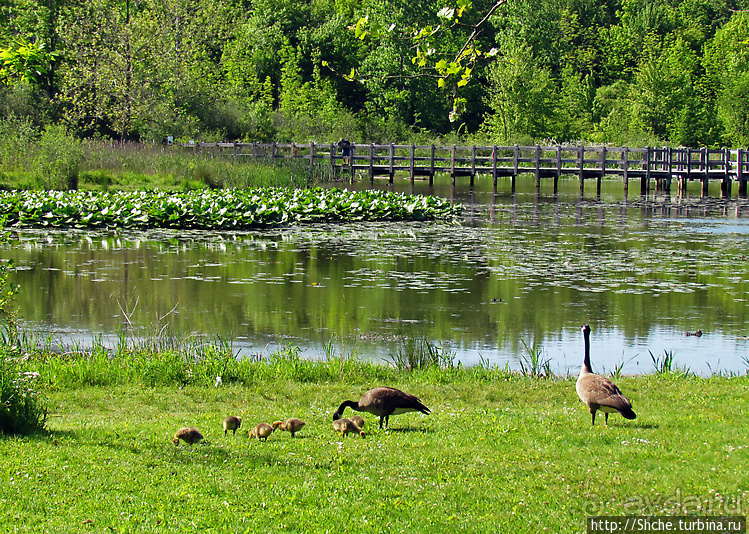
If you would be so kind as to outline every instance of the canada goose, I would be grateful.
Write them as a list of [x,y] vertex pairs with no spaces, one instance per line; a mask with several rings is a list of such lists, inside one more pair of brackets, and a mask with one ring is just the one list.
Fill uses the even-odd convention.
[[344,401],[333,415],[334,421],[341,417],[346,407],[349,407],[356,411],[363,412],[367,412],[380,417],[379,427],[388,426],[390,416],[412,411],[418,411],[425,414],[429,414],[430,410],[415,396],[394,388],[388,387],[379,387],[367,391],[361,398],[358,403],[350,400]]
[[633,411],[630,402],[613,382],[605,377],[592,372],[590,361],[590,325],[584,324],[581,329],[584,336],[585,352],[583,365],[576,383],[576,390],[580,398],[589,408],[592,418],[592,424],[594,424],[597,409],[604,412],[606,426],[609,413],[617,412],[627,419],[635,419],[636,415]]
[[267,439],[272,433],[274,429],[270,424],[264,423],[260,423],[250,430],[249,435],[250,438],[256,437],[260,440],[264,440],[267,441]]
[[198,442],[203,439],[203,436],[197,428],[193,427],[185,427],[178,429],[174,436],[172,441],[176,446],[182,439],[186,444],[192,445]]
[[359,427],[363,429],[365,425],[365,421],[361,416],[357,415],[354,415],[348,418]]
[[353,433],[361,435],[362,438],[365,438],[365,433],[353,422],[349,419],[345,418],[341,419],[340,418],[333,421],[333,426],[334,430],[341,433],[344,439],[348,433]]
[[229,430],[233,431],[234,436],[237,430],[241,427],[242,419],[234,416],[229,416],[224,419],[223,423],[223,427],[225,436]]
[[283,431],[289,431],[294,438],[295,433],[299,431],[307,423],[297,418],[291,418],[284,421],[276,421],[272,423],[273,428],[274,430],[279,429]]

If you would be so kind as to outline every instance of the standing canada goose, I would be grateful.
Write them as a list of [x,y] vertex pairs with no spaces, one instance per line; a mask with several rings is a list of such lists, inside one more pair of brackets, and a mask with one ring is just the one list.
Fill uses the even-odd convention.
[[349,419],[345,418],[341,419],[340,418],[333,421],[333,426],[334,430],[341,433],[344,439],[348,433],[353,433],[361,435],[362,438],[365,438],[365,433],[353,422]]
[[267,441],[267,439],[272,433],[274,429],[270,424],[264,423],[260,423],[250,430],[249,435],[250,438],[256,437],[260,440],[264,440]]
[[590,361],[590,326],[585,324],[581,327],[584,337],[584,345],[585,349],[583,365],[576,383],[576,390],[580,398],[589,408],[592,418],[592,424],[594,424],[597,410],[604,412],[606,426],[609,413],[617,412],[627,419],[635,419],[636,415],[633,411],[630,402],[613,382],[605,377],[592,372]]
[[272,423],[273,428],[274,430],[279,429],[283,431],[289,431],[294,438],[295,433],[299,431],[307,423],[297,418],[291,418],[284,421],[276,421]]
[[425,414],[429,414],[430,410],[415,396],[394,388],[388,387],[380,387],[369,390],[365,393],[358,402],[348,400],[343,402],[332,416],[335,421],[341,417],[346,407],[349,407],[356,411],[363,412],[367,412],[380,417],[379,427],[388,426],[390,416],[412,411],[418,411]]
[[234,416],[229,416],[224,419],[223,423],[223,427],[225,436],[229,430],[233,431],[234,436],[237,430],[241,427],[242,419]]
[[203,436],[196,427],[184,427],[177,430],[173,437],[173,442],[176,446],[182,439],[186,444],[192,445],[198,442],[203,439]]
[[363,429],[365,425],[365,420],[360,416],[358,415],[354,415],[348,418],[356,425],[360,428]]

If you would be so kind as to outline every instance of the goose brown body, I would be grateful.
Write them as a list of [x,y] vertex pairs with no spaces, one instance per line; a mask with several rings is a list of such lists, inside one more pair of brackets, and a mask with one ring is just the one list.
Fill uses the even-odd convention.
[[302,429],[302,427],[307,423],[297,418],[290,418],[284,421],[276,421],[272,423],[273,428],[274,430],[278,429],[290,432],[292,437],[294,437],[295,433]]
[[389,416],[413,411],[417,411],[428,415],[431,411],[415,396],[394,388],[388,387],[379,387],[370,390],[365,393],[358,402],[348,400],[343,402],[332,416],[334,420],[340,419],[346,407],[349,407],[356,411],[363,412],[367,412],[380,417],[380,422],[379,427],[382,428],[384,424],[387,428],[389,421]]
[[365,433],[352,420],[345,418],[340,419],[333,420],[333,426],[334,430],[341,433],[344,439],[348,433],[352,433],[359,434],[363,438],[365,437]]
[[263,440],[267,441],[267,439],[273,432],[274,428],[270,424],[266,423],[259,423],[249,431],[249,438],[257,437],[259,440]]
[[239,429],[242,423],[242,419],[238,417],[233,416],[229,416],[224,419],[223,423],[223,427],[225,436],[229,430],[233,431],[233,434],[236,434],[237,429]]
[[203,439],[202,433],[195,427],[184,427],[177,430],[173,437],[173,442],[176,446],[179,442],[181,440],[190,445],[198,442]]
[[592,424],[595,423],[596,412],[600,410],[604,413],[606,426],[609,413],[618,413],[627,419],[635,419],[636,415],[633,410],[629,400],[612,381],[605,377],[592,372],[590,361],[590,327],[586,324],[581,327],[584,336],[585,348],[584,362],[576,383],[576,390],[580,398],[589,408],[592,418]]

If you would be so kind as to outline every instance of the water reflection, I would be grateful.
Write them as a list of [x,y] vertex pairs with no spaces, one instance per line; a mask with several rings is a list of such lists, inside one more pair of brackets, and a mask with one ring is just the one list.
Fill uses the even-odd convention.
[[[651,353],[657,357],[673,351],[677,364],[705,374],[717,370],[745,373],[747,352],[745,321],[747,283],[746,251],[749,234],[746,200],[676,196],[623,197],[621,183],[604,181],[602,194],[580,194],[578,181],[560,179],[558,195],[535,191],[535,183],[518,180],[517,194],[493,193],[490,179],[472,189],[404,180],[375,186],[446,196],[467,206],[462,223],[321,225],[238,233],[172,232],[60,232],[17,230],[1,254],[18,265],[13,280],[20,285],[19,315],[33,332],[54,332],[68,342],[101,334],[111,344],[119,331],[147,335],[166,329],[177,336],[195,332],[232,340],[243,353],[267,353],[288,342],[301,347],[307,357],[322,357],[323,345],[334,339],[337,350],[376,359],[387,358],[401,336],[424,336],[451,349],[466,366],[480,361],[515,368],[527,345],[541,346],[556,372],[576,372],[580,364],[582,339],[578,326],[587,321],[593,328],[592,347],[598,372],[626,363],[624,373],[651,372]],[[685,334],[699,329],[706,334],[699,338]]]

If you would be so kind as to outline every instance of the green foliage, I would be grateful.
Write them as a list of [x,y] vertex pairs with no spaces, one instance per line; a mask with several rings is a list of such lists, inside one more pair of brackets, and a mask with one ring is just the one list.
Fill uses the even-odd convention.
[[515,140],[587,143],[653,142],[699,146],[723,144],[747,146],[746,15],[739,0],[628,0],[613,3],[594,0],[528,0],[372,1],[252,2],[251,9],[241,2],[96,0],[80,3],[42,3],[8,0],[0,36],[0,117],[30,117],[38,130],[47,122],[72,125],[76,136],[161,142],[165,139],[317,141],[345,137],[360,142],[408,142],[423,135],[463,137],[478,134],[498,143]]
[[83,152],[80,141],[68,133],[67,129],[61,125],[49,125],[40,137],[32,165],[32,174],[39,184],[46,189],[55,189],[62,190],[77,189],[79,168],[83,157]]
[[38,373],[24,370],[19,360],[9,355],[4,350],[0,357],[0,433],[7,434],[27,434],[42,430],[45,425],[48,413],[48,409],[45,402],[38,389]]
[[233,229],[275,226],[296,223],[343,221],[450,219],[460,212],[460,206],[452,205],[448,199],[418,195],[411,196],[381,191],[352,191],[337,189],[288,189],[266,188],[262,189],[189,190],[181,193],[160,191],[153,192],[37,191],[12,191],[0,192],[0,213],[7,218],[7,223],[38,226],[92,228],[101,227],[206,229]]
[[444,347],[437,346],[424,337],[407,337],[399,340],[398,347],[395,352],[388,355],[387,360],[394,368],[401,370],[409,370],[434,368],[441,369],[454,367],[455,358],[455,354]]
[[40,84],[58,54],[54,52],[47,52],[40,42],[32,42],[23,37],[17,37],[7,48],[0,48],[0,84],[10,85],[17,83]]

